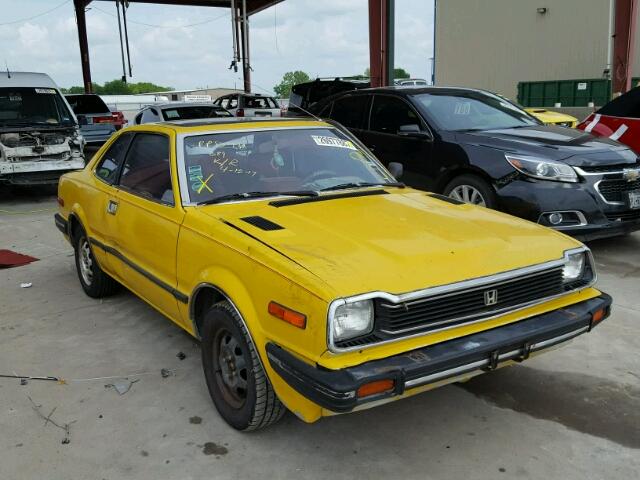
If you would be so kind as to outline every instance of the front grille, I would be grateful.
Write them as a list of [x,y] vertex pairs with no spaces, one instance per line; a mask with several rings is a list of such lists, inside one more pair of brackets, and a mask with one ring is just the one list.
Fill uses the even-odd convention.
[[[557,267],[525,276],[475,287],[453,293],[448,293],[399,304],[392,304],[383,299],[375,299],[375,312],[376,330],[389,335],[396,335],[411,331],[425,332],[464,323],[489,316],[508,309],[560,294],[565,291],[563,284],[562,267]],[[493,290],[497,291],[497,303],[486,305],[486,293]]]
[[579,168],[586,172],[595,173],[619,172],[629,169],[640,168],[640,161],[633,164],[631,164],[604,165],[594,166],[580,166]]
[[629,221],[640,220],[640,210],[634,210],[630,211],[611,213],[606,213],[606,217],[611,221]]
[[640,190],[640,179],[630,182],[624,179],[616,179],[614,180],[602,180],[597,187],[601,195],[609,202],[626,202],[629,192]]

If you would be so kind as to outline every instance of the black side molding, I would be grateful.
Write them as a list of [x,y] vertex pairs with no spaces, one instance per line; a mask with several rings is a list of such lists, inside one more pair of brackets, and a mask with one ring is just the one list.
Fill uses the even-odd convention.
[[275,207],[281,207],[307,203],[346,198],[360,197],[367,196],[389,194],[384,190],[380,189],[378,190],[366,190],[353,192],[334,194],[321,195],[312,197],[302,197],[272,201],[268,204]]
[[162,281],[127,258],[116,249],[105,244],[91,237],[89,240],[91,244],[99,248],[105,252],[117,258],[137,272],[158,286],[171,294],[179,301],[186,304],[188,303],[189,299],[188,295],[183,294],[176,289]]

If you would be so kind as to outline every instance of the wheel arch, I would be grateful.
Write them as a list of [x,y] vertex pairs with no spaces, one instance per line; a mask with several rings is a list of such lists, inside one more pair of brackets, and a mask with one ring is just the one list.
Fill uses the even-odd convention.
[[443,193],[446,186],[454,179],[463,175],[471,175],[476,176],[487,182],[491,188],[495,191],[494,179],[483,170],[472,165],[464,165],[448,171],[438,179],[435,190],[438,193]]

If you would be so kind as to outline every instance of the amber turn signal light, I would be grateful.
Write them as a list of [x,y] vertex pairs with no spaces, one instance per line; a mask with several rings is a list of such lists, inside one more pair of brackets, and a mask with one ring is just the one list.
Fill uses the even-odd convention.
[[273,301],[271,301],[268,306],[268,313],[292,325],[302,329],[306,328],[306,316],[300,313],[283,306]]
[[394,380],[388,379],[384,379],[364,384],[358,388],[357,393],[357,397],[361,398],[390,391],[394,389],[395,384]]
[[604,319],[605,315],[605,309],[601,309],[596,311],[595,311],[592,316],[592,325],[594,325],[600,322]]

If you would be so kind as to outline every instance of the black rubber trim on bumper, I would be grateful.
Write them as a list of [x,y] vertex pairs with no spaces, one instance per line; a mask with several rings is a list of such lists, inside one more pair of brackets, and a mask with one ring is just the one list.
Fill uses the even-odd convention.
[[55,225],[64,235],[68,235],[68,221],[61,216],[60,214],[56,213],[54,216]]
[[[474,371],[491,370],[508,360],[524,361],[531,353],[549,348],[591,330],[593,312],[605,308],[605,318],[609,316],[612,299],[609,295],[602,294],[595,298],[538,316],[500,327],[382,359],[368,362],[341,370],[330,370],[319,368],[304,362],[282,348],[272,343],[266,345],[267,354],[271,367],[295,390],[310,400],[324,408],[338,413],[349,412],[359,404],[389,396],[402,394],[407,389],[429,384]],[[361,385],[381,379],[394,379],[395,390],[386,394],[358,399],[355,393]]]

